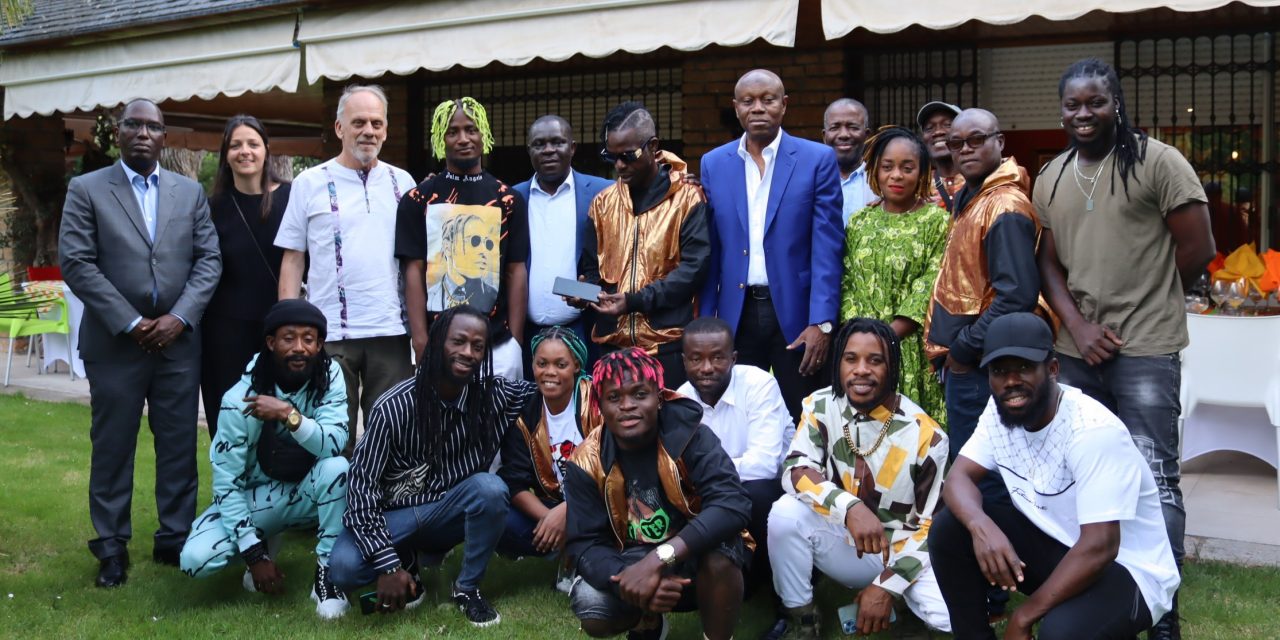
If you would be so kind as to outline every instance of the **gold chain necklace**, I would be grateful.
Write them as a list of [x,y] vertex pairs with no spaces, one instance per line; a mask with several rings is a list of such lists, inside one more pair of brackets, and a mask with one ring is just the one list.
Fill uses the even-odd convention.
[[893,413],[891,410],[883,422],[878,436],[874,444],[869,450],[863,451],[856,445],[850,433],[849,424],[846,422],[843,426],[844,437],[848,446],[855,456],[866,458],[873,454],[882,444],[887,434],[890,423],[893,417]]

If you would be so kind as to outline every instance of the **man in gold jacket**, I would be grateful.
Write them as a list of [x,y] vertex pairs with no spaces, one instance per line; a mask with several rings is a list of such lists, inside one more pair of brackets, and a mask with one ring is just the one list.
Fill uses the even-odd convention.
[[592,338],[604,354],[624,348],[639,347],[660,360],[665,370],[664,388],[675,389],[687,380],[681,353],[682,328],[696,316],[698,294],[709,272],[711,250],[706,199],[699,186],[685,182],[686,163],[672,153],[660,150],[655,123],[650,113],[638,102],[624,102],[613,109],[605,118],[603,160],[612,163],[618,175],[617,181],[594,197],[589,212],[596,234],[588,234],[579,271],[586,281],[599,284],[603,290],[598,301],[589,306],[597,315]]

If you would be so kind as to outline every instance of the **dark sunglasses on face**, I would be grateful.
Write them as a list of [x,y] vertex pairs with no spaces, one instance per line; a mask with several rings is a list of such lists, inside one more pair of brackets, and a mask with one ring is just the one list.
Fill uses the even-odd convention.
[[157,135],[165,132],[166,129],[164,125],[156,122],[138,120],[131,118],[119,120],[118,126],[120,130],[128,132],[135,132],[145,127],[149,133]]
[[493,240],[491,239],[482,237],[478,235],[472,235],[469,240],[471,248],[476,248],[480,246],[482,242],[484,243],[486,250],[492,250],[494,246]]
[[953,152],[957,152],[963,149],[966,145],[970,148],[975,150],[980,148],[990,139],[1002,133],[999,130],[988,133],[976,133],[962,139],[958,138],[948,138],[945,143],[947,148]]
[[625,164],[630,164],[636,161],[644,155],[644,149],[651,141],[656,140],[656,136],[649,139],[645,144],[638,148],[633,150],[615,154],[608,152],[607,147],[601,149],[600,155],[602,160],[607,163],[613,164],[620,160]]

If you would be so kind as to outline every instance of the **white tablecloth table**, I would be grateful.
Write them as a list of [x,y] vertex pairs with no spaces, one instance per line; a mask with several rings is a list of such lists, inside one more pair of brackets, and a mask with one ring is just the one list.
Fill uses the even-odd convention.
[[[46,372],[60,361],[68,364],[75,376],[85,378],[84,364],[78,353],[79,326],[84,313],[84,304],[64,282],[52,282],[53,288],[61,293],[67,304],[69,335],[53,333],[42,334],[43,354],[41,363],[42,371]],[[29,283],[23,287],[30,289],[34,283]],[[59,313],[55,310],[47,313]]]
[[1181,400],[1183,412],[1182,437],[1182,457],[1184,461],[1213,451],[1228,450],[1244,452],[1269,463],[1278,470],[1277,481],[1280,485],[1280,316],[1240,317],[1188,314],[1189,346],[1182,353]]

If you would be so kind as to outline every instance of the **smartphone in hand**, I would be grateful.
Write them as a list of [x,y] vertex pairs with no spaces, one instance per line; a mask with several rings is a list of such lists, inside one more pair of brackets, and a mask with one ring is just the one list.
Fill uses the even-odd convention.
[[[857,633],[857,621],[859,608],[858,604],[855,602],[840,608],[837,611],[843,632],[848,635],[853,635]],[[896,622],[896,610],[891,610],[890,618],[889,620],[891,624]]]

